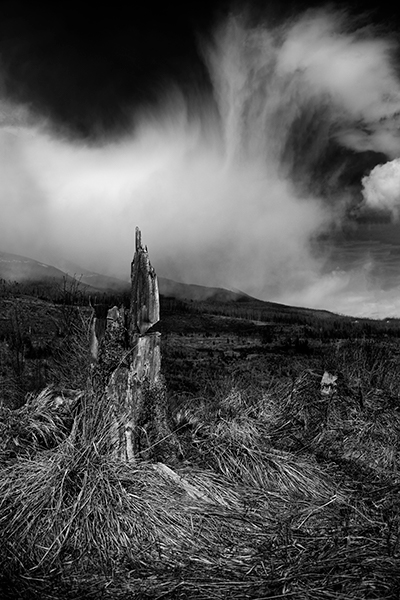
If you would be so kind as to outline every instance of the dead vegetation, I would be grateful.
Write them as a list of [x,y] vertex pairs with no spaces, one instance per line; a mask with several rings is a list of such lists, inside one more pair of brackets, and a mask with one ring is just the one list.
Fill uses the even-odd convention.
[[[400,560],[397,440],[395,434],[399,423],[382,411],[380,420],[369,421],[372,397],[363,408],[350,404],[346,413],[333,405],[324,428],[320,422],[309,423],[315,436],[311,439],[305,425],[301,431],[295,425],[305,405],[291,390],[286,397],[251,398],[236,388],[207,411],[206,402],[198,409],[196,422],[178,426],[184,454],[181,462],[168,469],[148,460],[130,464],[110,460],[111,414],[103,399],[87,392],[81,399],[84,407],[75,418],[70,435],[55,437],[59,430],[49,392],[45,392],[21,415],[19,435],[29,452],[19,453],[18,460],[3,465],[0,489],[1,566],[6,597],[77,598],[85,597],[136,598],[256,598],[260,597],[329,598],[395,598],[398,590]],[[283,449],[291,435],[298,443],[296,452]]]
[[[326,351],[302,361],[292,357],[292,377],[277,370],[265,359],[264,380],[252,376],[255,371],[222,369],[197,392],[170,393],[170,426],[180,443],[180,455],[172,460],[150,446],[144,459],[129,463],[112,459],[114,415],[105,395],[85,384],[78,393],[50,387],[32,396],[20,410],[1,409],[0,560],[2,598],[51,600],[90,598],[132,599],[226,599],[287,598],[315,600],[398,599],[400,580],[400,483],[399,468],[400,422],[399,395],[400,371],[387,338],[370,344],[363,339],[329,345]],[[72,367],[63,359],[64,379],[81,364],[83,381],[88,381],[81,334],[77,341],[68,344]],[[323,398],[319,385],[325,368],[338,373],[336,394]],[[170,355],[165,362],[171,370],[173,361]]]

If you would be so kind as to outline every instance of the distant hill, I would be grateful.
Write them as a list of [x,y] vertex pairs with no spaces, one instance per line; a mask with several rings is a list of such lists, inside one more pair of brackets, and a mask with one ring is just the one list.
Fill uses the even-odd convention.
[[[91,294],[130,292],[130,282],[93,272],[73,263],[64,261],[58,264],[59,268],[16,254],[0,252],[0,279],[20,282],[45,283],[51,286],[53,281],[58,285],[66,276],[70,281],[76,280],[81,283],[85,291]],[[159,290],[161,295],[187,301],[214,303],[233,303],[237,306],[241,304],[268,312],[269,314],[284,315],[295,318],[314,317],[325,320],[334,318],[353,319],[353,317],[340,316],[330,311],[291,306],[256,299],[238,290],[234,291],[216,287],[209,287],[193,284],[180,283],[163,277],[159,277]]]
[[159,277],[159,290],[162,295],[184,300],[202,301],[231,302],[256,302],[258,301],[242,292],[228,290],[221,288],[213,287],[209,287],[193,284],[187,284],[176,282],[167,278]]
[[58,261],[57,264],[58,268],[78,280],[83,284],[93,288],[110,292],[113,291],[118,292],[130,290],[130,282],[113,277],[100,274],[87,269],[70,261]]
[[[93,272],[73,263],[66,261],[57,263],[59,268],[37,261],[33,259],[15,254],[0,252],[0,279],[21,282],[37,282],[53,280],[62,281],[64,277],[74,278],[91,290],[106,292],[120,292],[129,291],[131,282]],[[231,302],[258,302],[255,299],[239,291],[232,291],[220,288],[181,283],[159,276],[159,290],[162,295],[176,298],[181,300]]]
[[[203,301],[207,300],[212,301],[224,302],[239,301],[257,301],[243,292],[228,290],[221,288],[204,286],[193,284],[187,284],[175,281],[162,277],[158,277],[160,295],[172,297],[184,300]],[[130,283],[116,278],[99,274],[85,269],[80,266],[70,262],[57,263],[63,271],[75,276],[83,283],[99,289],[110,291],[124,291],[130,289]]]
[[27,257],[4,252],[0,252],[0,278],[5,280],[21,282],[26,281],[39,281],[51,279],[58,279],[62,280],[66,274],[62,271],[54,267]]
[[0,279],[22,283],[44,283],[51,286],[53,283],[58,284],[66,278],[71,281],[75,280],[79,281],[86,292],[94,292],[105,291],[109,292],[122,291],[129,289],[129,284],[115,278],[103,276],[89,271],[75,265],[73,268],[58,268],[27,257],[5,252],[0,252]]

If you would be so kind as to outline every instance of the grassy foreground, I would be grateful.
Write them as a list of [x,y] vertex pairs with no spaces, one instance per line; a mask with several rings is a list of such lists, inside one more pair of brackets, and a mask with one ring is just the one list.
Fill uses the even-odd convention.
[[[294,405],[293,394],[280,403],[270,398],[252,406],[236,389],[199,422],[195,430],[182,434],[182,445],[190,463],[173,467],[181,479],[177,481],[152,463],[116,464],[109,461],[109,416],[101,398],[87,396],[72,433],[54,449],[35,453],[33,437],[29,455],[2,468],[0,487],[1,564],[5,597],[80,598],[211,598],[398,598],[400,569],[398,447],[400,416],[371,413],[370,405],[352,416],[332,412],[325,427],[305,432],[297,421],[304,408]],[[52,435],[51,426],[43,420],[42,437]],[[284,446],[296,445],[296,451],[284,450]]]
[[0,587],[3,598],[78,599],[82,598],[149,599],[161,598],[232,599],[291,598],[313,600],[340,599],[396,599],[400,592],[400,404],[398,395],[400,368],[377,348],[371,363],[371,346],[355,343],[343,347],[335,365],[341,374],[335,396],[321,399],[320,385],[323,369],[301,369],[294,381],[273,377],[268,388],[221,377],[210,396],[179,395],[172,399],[171,424],[179,437],[182,453],[178,461],[123,463],[110,460],[110,431],[112,416],[104,398],[86,389],[79,397],[79,410],[71,411],[70,427],[64,428],[52,409],[55,394],[51,387],[31,397],[28,403],[16,412],[2,407],[0,417]]

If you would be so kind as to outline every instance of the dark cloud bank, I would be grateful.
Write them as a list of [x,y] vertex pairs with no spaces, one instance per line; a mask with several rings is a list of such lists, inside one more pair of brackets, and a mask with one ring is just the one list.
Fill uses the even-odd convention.
[[[400,128],[399,29],[389,13],[381,10],[359,16],[355,10],[289,3],[284,10],[260,3],[245,7],[211,3],[191,4],[189,9],[149,6],[129,11],[118,5],[83,10],[66,3],[63,17],[44,11],[5,3],[0,28],[0,165],[1,249],[53,262],[66,258],[107,274],[126,277],[133,248],[134,227],[139,224],[159,274],[183,281],[239,288],[261,298],[328,308],[354,314],[400,314],[392,256],[390,285],[385,280],[382,259],[390,250],[376,252],[361,236],[379,220],[392,221],[391,233],[396,229],[400,203]],[[380,248],[387,243],[380,233]]]

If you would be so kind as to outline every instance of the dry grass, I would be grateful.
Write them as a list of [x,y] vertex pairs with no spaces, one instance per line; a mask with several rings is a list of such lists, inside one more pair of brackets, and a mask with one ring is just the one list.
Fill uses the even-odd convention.
[[55,447],[68,437],[74,418],[74,411],[78,405],[81,393],[69,391],[72,398],[69,403],[58,400],[60,406],[56,405],[58,396],[53,388],[47,388],[37,395],[31,395],[24,406],[16,410],[12,410],[6,407],[0,407],[0,464],[5,464],[22,456],[29,457],[35,455],[38,450]]
[[[6,598],[74,599],[83,598],[188,598],[205,599],[306,598],[310,600],[393,599],[398,597],[400,564],[400,511],[396,420],[385,403],[366,398],[363,410],[356,408],[356,399],[333,403],[324,423],[309,423],[314,413],[308,413],[308,432],[299,417],[307,404],[279,385],[264,395],[258,391],[253,398],[236,387],[209,406],[199,403],[192,426],[178,431],[190,462],[174,468],[174,476],[148,461],[128,464],[112,460],[112,411],[102,398],[87,390],[69,436],[54,437],[58,424],[49,420],[49,392],[26,407],[25,430],[32,451],[2,468],[0,482],[1,583]],[[290,438],[297,444],[297,452],[283,448]],[[44,451],[42,438],[55,445]]]

